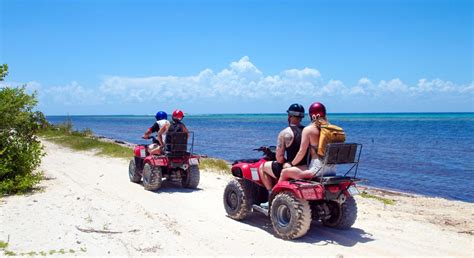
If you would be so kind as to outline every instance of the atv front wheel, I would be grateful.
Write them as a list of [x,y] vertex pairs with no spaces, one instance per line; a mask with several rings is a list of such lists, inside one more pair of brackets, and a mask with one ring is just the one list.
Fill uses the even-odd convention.
[[247,195],[248,191],[245,191],[243,185],[241,181],[236,179],[234,179],[228,183],[225,189],[223,197],[224,206],[228,216],[236,220],[242,220],[246,218],[251,209],[251,203],[250,199],[251,197]]
[[134,159],[131,159],[129,165],[129,175],[130,181],[135,183],[139,183],[142,177],[141,172],[140,174],[137,170],[136,164]]
[[270,209],[270,216],[273,227],[278,236],[284,239],[295,239],[301,237],[306,234],[310,227],[311,221],[311,210],[308,201],[306,200],[296,198],[293,194],[284,192],[276,195],[272,202]]
[[194,189],[197,188],[198,185],[200,180],[200,173],[199,168],[197,165],[193,165],[188,168],[185,178],[184,176],[182,179],[182,186],[186,188],[190,188]]
[[344,203],[340,204],[336,202],[332,201],[328,202],[327,204],[329,208],[331,216],[327,219],[322,221],[325,226],[340,229],[348,229],[355,223],[357,216],[357,205],[355,199],[351,196],[349,196]]
[[160,167],[152,167],[151,165],[147,163],[144,167],[143,172],[143,185],[145,189],[150,191],[154,191],[160,188],[162,183],[162,172]]

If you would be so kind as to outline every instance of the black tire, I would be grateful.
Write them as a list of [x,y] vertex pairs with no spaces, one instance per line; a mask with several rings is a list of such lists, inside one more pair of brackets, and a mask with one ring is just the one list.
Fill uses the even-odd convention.
[[297,198],[291,193],[284,192],[276,195],[271,204],[270,211],[270,218],[274,229],[278,236],[284,239],[295,239],[301,237],[306,234],[310,227],[312,219],[311,216],[311,210],[307,200]]
[[245,219],[251,210],[251,196],[248,195],[248,191],[245,191],[244,185],[243,185],[241,180],[233,179],[227,185],[224,191],[223,200],[224,206],[227,213],[230,218],[237,220],[241,220]]
[[200,180],[200,171],[198,166],[196,165],[192,165],[194,166],[190,166],[187,171],[186,176],[182,178],[182,186],[186,188],[190,188],[194,189],[197,188],[198,185]]
[[160,188],[162,184],[162,171],[160,167],[153,167],[149,164],[148,163],[144,165],[143,174],[143,185],[145,189],[150,191],[154,191]]
[[355,199],[350,195],[342,205],[336,202],[332,201],[327,204],[331,213],[331,217],[325,220],[323,220],[323,224],[326,226],[339,229],[348,229],[355,223],[357,216],[357,205]]
[[131,159],[129,165],[129,177],[131,182],[138,183],[141,181],[142,176],[140,172],[141,171],[137,171],[136,164],[134,159]]

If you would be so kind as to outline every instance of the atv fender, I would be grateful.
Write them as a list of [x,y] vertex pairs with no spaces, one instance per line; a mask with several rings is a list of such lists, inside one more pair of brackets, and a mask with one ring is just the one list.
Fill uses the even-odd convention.
[[266,162],[263,159],[255,163],[250,164],[246,163],[238,163],[233,165],[231,170],[233,175],[236,177],[248,179],[249,180],[255,182],[259,184],[262,184],[259,173],[259,168],[263,162]]
[[156,166],[168,166],[168,159],[165,157],[157,156],[159,157],[154,156],[156,157],[151,156],[147,156],[144,160],[145,165],[146,164],[150,164],[150,165],[155,167]]
[[280,182],[275,185],[272,191],[272,197],[277,194],[284,191],[293,193],[297,198],[308,200],[320,200],[324,199],[324,187],[320,184],[315,183],[311,182],[299,181],[283,181],[285,182]]

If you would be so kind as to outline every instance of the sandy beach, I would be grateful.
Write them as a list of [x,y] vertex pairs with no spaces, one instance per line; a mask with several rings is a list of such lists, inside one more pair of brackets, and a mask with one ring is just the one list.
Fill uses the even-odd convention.
[[249,219],[242,222],[235,221],[227,217],[222,202],[222,193],[231,176],[202,170],[199,190],[182,189],[180,185],[166,184],[156,192],[145,191],[141,185],[132,183],[128,180],[128,164],[127,160],[98,156],[91,152],[77,152],[43,140],[47,152],[41,167],[47,179],[41,183],[41,190],[28,195],[4,197],[0,199],[0,240],[8,243],[8,249],[17,254],[34,252],[57,253],[62,249],[69,255],[110,255],[133,256],[160,255],[216,255],[327,256],[331,257],[368,256],[446,256],[471,257],[474,252],[474,204],[470,203],[368,189],[369,193],[395,200],[395,205],[387,205],[379,200],[357,196],[358,218],[352,229],[343,231],[327,228],[314,222],[307,235],[295,241],[287,241],[277,238],[273,232],[269,219],[261,214],[252,214]]

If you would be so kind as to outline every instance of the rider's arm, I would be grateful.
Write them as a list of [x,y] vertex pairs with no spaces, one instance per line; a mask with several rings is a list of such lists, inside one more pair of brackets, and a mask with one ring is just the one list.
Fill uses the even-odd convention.
[[163,138],[162,135],[166,133],[170,125],[169,123],[165,123],[167,124],[163,124],[165,125],[161,127],[157,134],[157,137],[160,145],[163,146],[164,146]]
[[307,151],[309,144],[309,130],[308,128],[304,128],[302,132],[302,138],[299,151],[298,152],[292,162],[291,162],[293,166],[294,166],[300,162],[301,162],[307,152]]
[[160,131],[159,130],[159,125],[156,123],[154,123],[145,133],[143,137],[144,139],[148,139],[150,135],[154,132]]
[[285,157],[284,155],[286,146],[285,143],[285,131],[282,131],[278,136],[277,142],[276,153],[276,158],[277,162],[281,164],[285,163]]
[[152,129],[150,127],[144,134],[143,138],[146,139],[148,139],[151,133],[152,133]]

